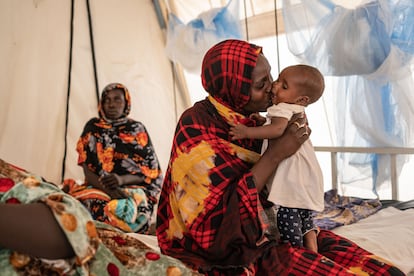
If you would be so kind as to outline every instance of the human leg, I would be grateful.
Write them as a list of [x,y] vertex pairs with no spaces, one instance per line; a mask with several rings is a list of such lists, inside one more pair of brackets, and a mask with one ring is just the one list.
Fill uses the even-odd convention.
[[281,240],[285,242],[291,242],[292,246],[296,246],[303,247],[303,240],[301,226],[301,219],[299,209],[280,206],[277,213],[277,223],[280,234]]
[[317,233],[315,230],[311,230],[304,234],[303,239],[304,247],[312,251],[317,252],[318,252],[317,237]]
[[318,232],[318,228],[314,225],[313,220],[312,211],[310,210],[304,209],[300,209],[299,211],[301,218],[302,222],[302,226],[303,240],[304,247],[315,252],[318,252],[317,237]]

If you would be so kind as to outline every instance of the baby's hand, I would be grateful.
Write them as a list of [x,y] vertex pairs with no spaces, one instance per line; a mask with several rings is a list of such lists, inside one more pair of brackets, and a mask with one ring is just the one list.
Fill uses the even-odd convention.
[[237,140],[241,139],[248,138],[247,135],[247,131],[248,127],[242,124],[236,124],[238,125],[233,125],[230,129],[229,133],[232,137],[232,140]]
[[266,123],[266,118],[260,115],[260,113],[253,113],[248,117],[251,119],[257,122],[255,123],[260,126]]

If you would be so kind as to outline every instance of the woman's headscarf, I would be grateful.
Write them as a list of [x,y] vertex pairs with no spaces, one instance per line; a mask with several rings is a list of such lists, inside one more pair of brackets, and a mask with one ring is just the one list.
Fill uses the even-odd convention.
[[[110,123],[115,123],[124,122],[126,118],[129,114],[131,109],[131,100],[130,95],[128,90],[123,84],[117,83],[109,83],[103,90],[101,94],[101,98],[98,107],[100,119],[101,118]],[[124,92],[125,104],[125,108],[121,117],[115,120],[111,120],[107,118],[103,108],[103,104],[104,100],[109,92],[116,89],[120,89]]]
[[202,65],[202,72],[201,74],[203,87],[211,96],[221,103],[229,107],[238,112],[243,113],[242,108],[247,104],[250,99],[250,89],[252,81],[251,77],[253,69],[255,68],[258,57],[262,52],[262,47],[244,41],[231,39],[219,43],[214,46],[205,54]]

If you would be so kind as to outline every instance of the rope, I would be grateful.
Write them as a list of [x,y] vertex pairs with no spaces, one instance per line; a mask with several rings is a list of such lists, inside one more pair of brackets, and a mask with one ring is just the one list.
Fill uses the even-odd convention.
[[93,35],[92,21],[91,16],[89,0],[86,1],[87,5],[88,18],[89,26],[90,39],[91,47],[92,57],[94,73],[95,84],[96,96],[97,101],[99,104],[99,90],[97,72],[97,68],[96,64],[95,51]]
[[[66,101],[67,101],[66,105],[65,126],[65,133],[64,137],[65,141],[64,146],[64,151],[63,155],[62,166],[61,181],[64,181],[68,143],[67,142],[68,127],[69,115],[69,102],[71,86],[72,68],[73,47],[74,17],[74,0],[71,1],[70,34],[70,38],[69,57],[68,80],[68,84]],[[94,45],[92,24],[89,0],[86,1],[87,6],[88,18],[90,39],[92,56],[94,76],[95,83],[96,97],[98,103],[99,101],[99,89],[98,84],[97,69],[95,55],[95,49]]]
[[[174,110],[175,122],[178,122],[178,113],[177,92],[177,77],[178,79],[177,72],[177,67],[173,61],[170,61],[171,70],[173,83],[173,90],[174,106]],[[157,15],[163,19],[159,21],[160,27],[162,29],[167,29],[167,25],[166,21],[168,21],[168,18],[164,18],[162,15],[161,9],[159,3],[159,1],[153,1],[156,7]],[[173,14],[173,12],[170,7],[169,0],[165,1],[165,3],[168,16],[169,15]],[[164,24],[161,23],[164,22]]]
[[66,100],[66,105],[65,124],[64,145],[64,150],[62,164],[61,182],[63,182],[65,173],[66,162],[67,150],[67,135],[68,131],[69,109],[69,103],[71,84],[72,63],[73,47],[73,29],[74,21],[73,23],[74,15],[74,0],[72,0],[71,3],[70,29],[69,51],[69,56],[68,77],[67,93]]
[[277,60],[277,64],[278,76],[280,72],[280,58],[279,41],[278,23],[277,6],[277,0],[274,0],[274,4],[275,20],[275,34],[276,46]]

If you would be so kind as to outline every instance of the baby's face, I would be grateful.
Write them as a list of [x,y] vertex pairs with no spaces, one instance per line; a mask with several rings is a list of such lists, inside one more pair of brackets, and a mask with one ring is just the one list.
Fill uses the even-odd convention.
[[272,87],[272,103],[275,104],[284,103],[288,103],[295,104],[298,98],[302,95],[301,90],[301,76],[297,69],[293,67],[288,67],[281,72],[277,80],[273,82]]

